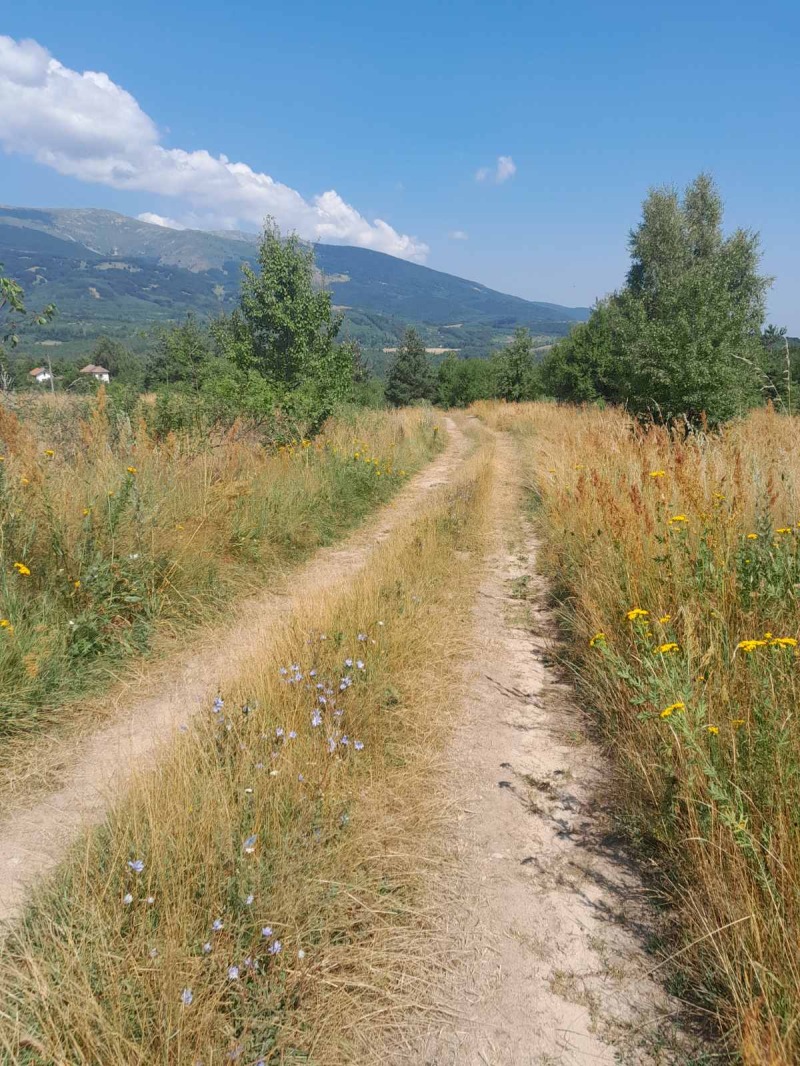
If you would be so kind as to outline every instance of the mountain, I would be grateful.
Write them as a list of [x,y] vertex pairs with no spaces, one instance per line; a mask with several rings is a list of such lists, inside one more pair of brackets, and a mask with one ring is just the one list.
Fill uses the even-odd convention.
[[[0,207],[0,260],[8,274],[22,282],[32,307],[48,302],[56,303],[59,314],[44,333],[22,335],[27,345],[46,339],[80,346],[104,332],[128,341],[132,334],[158,323],[180,319],[191,310],[205,317],[233,307],[237,299],[241,263],[255,261],[257,236],[249,233],[174,230],[99,209],[43,209]],[[347,246],[317,245],[315,251],[320,280],[332,293],[334,303],[345,311],[345,331],[374,353],[396,344],[407,324],[417,325],[429,347],[457,348],[465,355],[485,355],[491,346],[503,342],[516,326],[527,326],[543,343],[565,334],[574,323],[588,317],[588,309],[524,300],[467,280],[374,251]]]

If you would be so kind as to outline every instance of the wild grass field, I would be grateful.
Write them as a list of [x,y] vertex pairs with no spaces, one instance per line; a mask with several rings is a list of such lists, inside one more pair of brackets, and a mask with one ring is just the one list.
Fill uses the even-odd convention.
[[[490,471],[486,447],[379,549],[371,566],[349,585],[311,601],[289,620],[276,646],[257,654],[232,690],[221,693],[163,758],[110,813],[107,824],[78,844],[53,881],[39,890],[22,923],[9,934],[0,963],[0,1059],[10,1064],[182,1063],[343,1063],[376,1061],[398,1022],[430,1001],[431,944],[425,900],[432,858],[426,841],[442,814],[435,782],[441,748],[455,707],[462,651],[480,563]],[[280,458],[295,475],[306,459]],[[454,551],[458,552],[459,580],[453,581]]]
[[662,427],[641,428],[619,409],[566,409],[548,404],[480,404],[473,410],[492,427],[512,433],[519,443],[542,545],[541,563],[552,584],[569,644],[569,663],[590,714],[616,763],[619,774],[612,802],[620,824],[659,874],[655,883],[675,925],[676,937],[661,948],[672,960],[664,968],[676,993],[691,998],[716,1021],[735,1057],[753,1065],[800,1062],[800,823],[800,735],[796,718],[800,702],[800,470],[796,448],[800,420],[760,409],[714,433],[685,434]]
[[156,638],[177,637],[193,625],[221,615],[230,600],[264,585],[321,545],[329,543],[387,498],[442,447],[437,417],[421,409],[392,412],[354,410],[329,421],[320,436],[279,445],[264,443],[257,429],[242,423],[205,435],[190,431],[166,432],[154,423],[152,410],[145,401],[130,415],[114,409],[101,389],[95,398],[24,397],[13,407],[0,404],[0,738],[23,734],[52,721],[67,701],[118,675],[126,658],[150,652]]

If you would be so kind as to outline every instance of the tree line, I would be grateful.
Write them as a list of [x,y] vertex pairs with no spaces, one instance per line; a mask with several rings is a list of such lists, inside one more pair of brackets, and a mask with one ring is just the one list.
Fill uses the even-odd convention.
[[[798,397],[793,387],[800,365],[800,346],[790,342],[785,330],[765,325],[766,295],[772,279],[759,274],[759,235],[740,228],[727,237],[722,230],[722,200],[710,176],[701,173],[681,195],[669,186],[652,190],[644,202],[641,221],[629,236],[631,263],[623,287],[597,302],[588,320],[542,354],[527,329],[518,329],[505,347],[486,358],[461,359],[453,352],[435,367],[418,333],[409,327],[388,368],[385,382],[375,379],[356,342],[339,340],[343,319],[332,307],[331,295],[315,285],[314,252],[294,235],[283,238],[272,220],[267,223],[259,246],[257,270],[244,265],[238,307],[206,324],[193,317],[161,333],[145,358],[133,355],[119,342],[102,337],[88,357],[109,370],[118,389],[157,391],[165,420],[221,420],[245,415],[261,418],[278,411],[285,421],[312,433],[341,401],[402,406],[420,401],[463,407],[484,397],[518,401],[546,398],[572,403],[619,403],[639,417],[664,422],[680,419],[687,425],[718,424],[765,400],[787,411],[797,410]],[[0,274],[0,316],[25,312],[20,288]],[[64,388],[79,378],[77,365],[54,363]],[[13,328],[8,322],[0,336],[13,345]],[[9,378],[8,366],[0,360],[4,384]]]
[[498,397],[510,400],[545,398],[574,403],[606,402],[623,405],[638,417],[663,422],[679,420],[688,425],[716,425],[766,400],[785,411],[797,411],[799,398],[792,390],[800,369],[800,344],[790,342],[785,329],[765,325],[766,295],[773,280],[759,273],[759,235],[739,228],[727,238],[722,231],[722,201],[711,177],[701,173],[680,196],[672,187],[653,189],[643,203],[641,223],[629,235],[631,263],[623,288],[598,301],[588,318],[537,360],[530,335],[519,329],[508,347],[487,360],[445,360],[434,381],[417,338],[410,332],[388,372],[387,399],[404,404],[416,398],[435,398],[447,406],[463,405],[480,398]]

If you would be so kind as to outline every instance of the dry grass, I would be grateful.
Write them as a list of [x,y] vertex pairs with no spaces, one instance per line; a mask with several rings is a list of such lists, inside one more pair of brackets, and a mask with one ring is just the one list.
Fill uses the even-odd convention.
[[122,659],[151,650],[154,634],[182,634],[237,595],[248,592],[358,523],[369,510],[386,499],[441,448],[436,420],[425,411],[361,412],[332,421],[319,438],[283,448],[266,447],[242,427],[200,439],[190,434],[154,436],[144,419],[136,422],[109,407],[101,390],[96,400],[42,398],[16,413],[0,405],[0,721],[0,735],[24,734],[64,715],[63,702],[118,675]]
[[[442,489],[413,523],[395,533],[380,550],[370,570],[337,594],[314,598],[288,625],[275,650],[256,656],[218,712],[209,712],[111,814],[107,825],[80,844],[53,884],[42,889],[20,928],[10,935],[0,967],[0,1046],[8,1063],[133,1064],[297,1062],[324,1064],[376,1061],[384,1042],[408,1013],[431,1001],[425,883],[435,853],[429,842],[442,813],[435,777],[452,705],[478,572],[490,471],[485,450],[471,459],[453,486]],[[321,725],[311,723],[315,706],[321,710]],[[144,865],[138,874],[128,864],[140,858]],[[456,548],[460,579],[452,580]]]
[[672,964],[674,990],[691,993],[715,1013],[732,1049],[748,1063],[776,1066],[800,1061],[800,822],[800,734],[795,716],[800,705],[800,611],[800,470],[796,449],[800,420],[762,410],[714,435],[683,438],[662,429],[636,429],[622,411],[560,408],[546,404],[513,406],[485,404],[475,410],[494,428],[509,429],[519,438],[544,543],[543,562],[555,586],[571,643],[571,660],[584,695],[620,767],[619,814],[661,868],[666,893],[681,923],[683,942]]

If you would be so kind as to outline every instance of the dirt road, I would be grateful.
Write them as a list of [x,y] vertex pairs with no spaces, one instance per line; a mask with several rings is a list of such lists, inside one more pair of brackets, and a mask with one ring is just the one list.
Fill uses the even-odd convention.
[[240,604],[231,623],[175,661],[167,671],[159,671],[157,694],[132,703],[91,736],[65,741],[56,755],[62,768],[60,788],[36,799],[33,805],[15,804],[0,820],[0,927],[18,915],[31,887],[51,870],[83,828],[101,821],[110,803],[123,790],[132,773],[147,765],[164,742],[202,706],[206,706],[257,647],[263,649],[271,631],[299,604],[311,595],[345,582],[366,565],[373,551],[394,529],[417,513],[421,502],[433,489],[449,480],[470,449],[469,442],[451,419],[446,419],[449,440],[446,450],[407,484],[397,497],[341,544],[319,551],[307,564],[289,574],[281,588],[269,590]]
[[451,1020],[427,1033],[413,1061],[428,1066],[506,1066],[688,1062],[687,1046],[674,1021],[681,1007],[664,993],[652,972],[658,961],[644,950],[653,917],[640,876],[613,837],[608,808],[610,769],[600,748],[587,737],[586,722],[573,703],[573,694],[548,654],[556,642],[555,624],[544,602],[544,588],[536,573],[536,539],[521,512],[517,465],[511,441],[500,433],[497,438],[493,545],[474,615],[476,656],[471,665],[468,696],[447,755],[444,776],[456,814],[452,846],[451,903],[441,937],[456,964],[442,993],[442,1015]]

